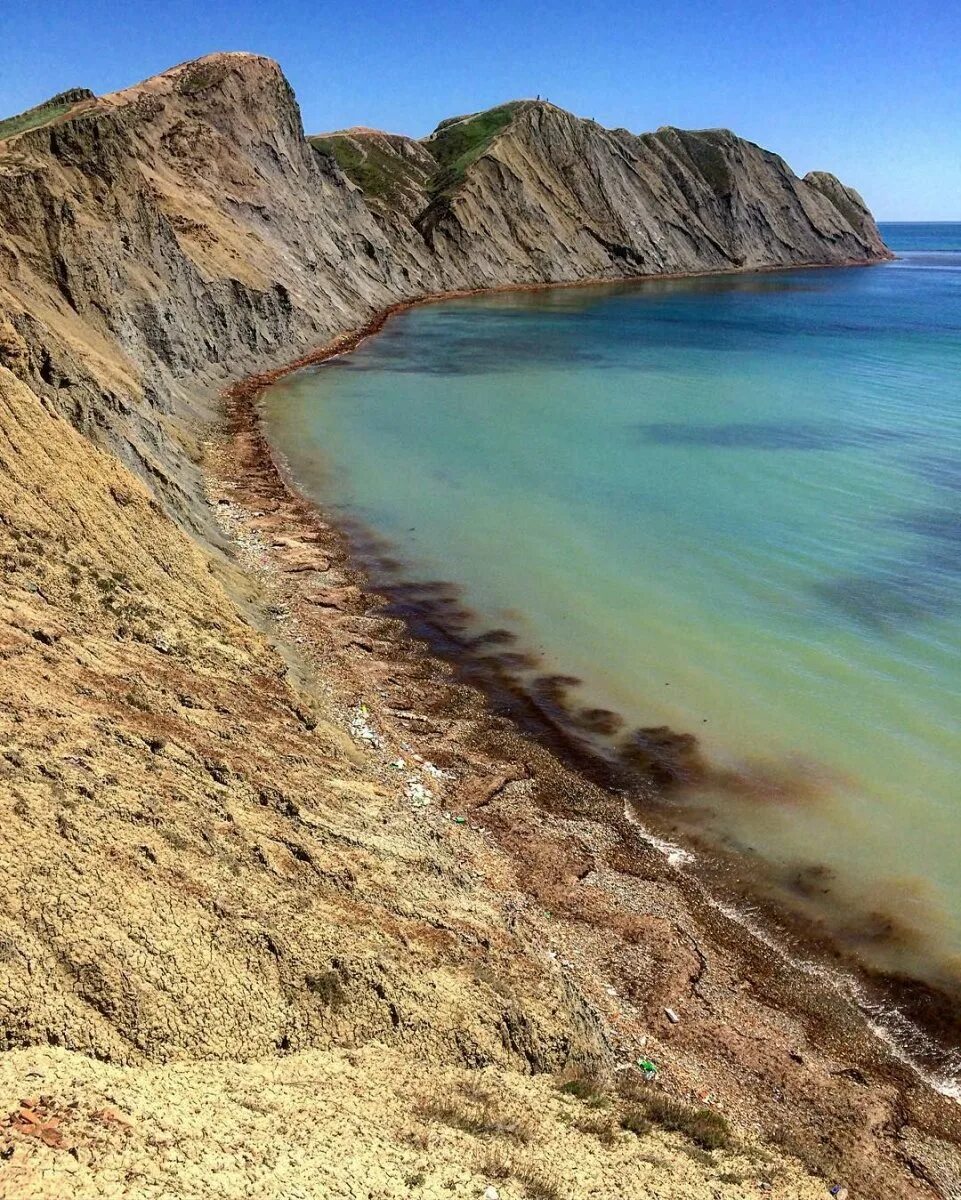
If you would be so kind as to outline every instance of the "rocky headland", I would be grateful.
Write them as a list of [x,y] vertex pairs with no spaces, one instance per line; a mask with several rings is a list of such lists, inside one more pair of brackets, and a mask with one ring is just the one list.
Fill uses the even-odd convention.
[[870,1032],[857,1005],[722,914],[679,863],[643,837],[621,802],[512,727],[379,607],[334,530],[277,473],[256,421],[256,387],[293,363],[342,349],[392,307],[455,291],[650,275],[880,261],[889,255],[860,196],[826,173],[797,178],[779,157],[723,131],[613,132],[542,102],[523,101],[446,122],[422,141],[358,129],[306,139],[291,88],[273,61],[224,53],[186,64],[115,95],[71,91],[0,126],[0,630],[0,1031],[0,1196],[158,1196],[504,1196],[818,1197],[844,1185],[853,1197],[956,1196],[961,1183],[959,1110]]

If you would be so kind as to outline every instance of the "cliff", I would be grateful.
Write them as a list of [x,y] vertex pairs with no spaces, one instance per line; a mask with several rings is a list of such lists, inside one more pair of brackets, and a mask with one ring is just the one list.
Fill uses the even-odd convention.
[[[780,158],[723,130],[688,132],[670,128],[637,137],[623,130],[610,131],[542,102],[512,105],[506,123],[475,156],[455,163],[415,223],[440,256],[465,264],[491,284],[506,273],[513,279],[536,280],[674,273],[821,262],[872,261],[886,254],[873,221],[851,223],[829,192],[797,178]],[[446,132],[443,127],[427,143],[428,147]]]
[[0,298],[8,326],[0,355],[35,390],[159,489],[181,519],[190,520],[198,496],[192,421],[213,385],[293,356],[364,320],[384,305],[427,292],[511,284],[822,262],[876,261],[887,255],[873,222],[857,195],[824,174],[798,180],[779,158],[725,132],[633,134],[608,130],[541,102],[521,102],[444,123],[422,142],[360,129],[305,141],[292,91],[274,62],[236,53],[185,64],[124,92],[50,107],[46,122],[0,140]]
[[620,130],[611,131],[541,101],[523,101],[444,122],[420,143],[363,129],[311,139],[316,150],[334,158],[379,211],[390,207],[412,222],[433,252],[438,280],[447,287],[489,285],[823,263],[869,262],[888,256],[875,224],[859,195],[825,172],[797,178],[781,158],[724,130],[686,131],[670,128],[639,136]]
[[[226,53],[186,64],[113,96],[67,93],[0,135],[0,623],[0,1030],[0,1192],[10,1195],[317,1194],[478,1195],[496,1178],[505,1195],[615,1196],[659,1188],[679,1197],[753,1194],[757,1180],[780,1179],[792,1198],[824,1194],[807,1169],[862,1171],[879,1197],[935,1193],[957,1131],[912,1075],[862,1049],[857,1032],[824,1047],[817,988],[804,999],[762,952],[747,953],[625,821],[618,801],[565,772],[541,747],[527,746],[410,644],[362,593],[332,531],[282,490],[237,408],[223,436],[221,389],[251,372],[283,364],[404,300],[448,289],[665,272],[877,260],[887,255],[860,197],[827,175],[796,178],[779,158],[725,132],[626,134],[531,101],[445,122],[423,142],[359,129],[306,140],[290,86],[272,61]],[[665,1067],[661,1105],[599,1079],[648,1048]],[[769,1111],[776,1089],[792,1119]]]

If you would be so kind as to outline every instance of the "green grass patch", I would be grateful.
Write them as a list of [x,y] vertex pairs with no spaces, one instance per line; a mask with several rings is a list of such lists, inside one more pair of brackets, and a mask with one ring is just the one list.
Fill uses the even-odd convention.
[[468,167],[479,158],[495,136],[509,124],[518,109],[518,102],[513,102],[469,117],[442,123],[428,141],[426,145],[437,161],[440,168],[430,181],[428,189],[432,197],[452,189],[462,180]]
[[73,89],[53,97],[49,100],[24,112],[0,121],[0,140],[40,127],[66,114],[79,102],[93,97],[93,93],[85,89]]
[[423,175],[410,165],[399,155],[385,150],[368,138],[355,138],[344,133],[325,136],[313,136],[308,139],[315,150],[333,158],[344,172],[368,197],[391,203],[396,202],[403,193],[423,186]]
[[681,136],[686,149],[694,165],[710,188],[719,196],[729,196],[734,190],[733,175],[729,161],[717,138],[712,131],[699,131],[691,133],[682,131]]

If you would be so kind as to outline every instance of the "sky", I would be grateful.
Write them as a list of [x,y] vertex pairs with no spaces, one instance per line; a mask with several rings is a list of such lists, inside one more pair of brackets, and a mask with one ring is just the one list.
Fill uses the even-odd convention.
[[797,172],[828,169],[859,190],[880,220],[961,220],[961,4],[956,0],[692,0],[688,3],[572,0],[485,0],[472,4],[417,0],[339,3],[275,0],[0,0],[0,117],[20,111],[70,86],[86,86],[99,93],[119,89],[188,59],[218,50],[249,50],[278,59],[295,90],[308,133],[362,124],[421,137],[444,117],[538,94],[585,117],[640,132],[666,124],[695,128],[724,126],[781,154]]

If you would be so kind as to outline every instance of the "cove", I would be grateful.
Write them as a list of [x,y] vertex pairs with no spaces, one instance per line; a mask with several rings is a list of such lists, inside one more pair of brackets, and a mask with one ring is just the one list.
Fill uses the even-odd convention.
[[581,723],[588,736],[614,747],[636,727],[665,727],[694,735],[708,771],[669,793],[673,821],[743,855],[746,873],[761,859],[785,897],[870,964],[956,988],[961,980],[961,337],[961,227],[893,225],[883,230],[899,261],[866,269],[796,271],[475,296],[408,310],[352,353],[282,379],[263,395],[266,430],[299,487],[328,513],[388,545],[396,585],[449,584],[473,636],[498,631],[524,684],[578,712],[617,714]]

